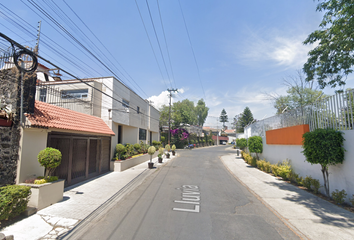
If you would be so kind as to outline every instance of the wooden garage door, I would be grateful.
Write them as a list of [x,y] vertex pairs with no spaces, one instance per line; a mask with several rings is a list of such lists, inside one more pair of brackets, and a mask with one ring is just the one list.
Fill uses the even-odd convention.
[[110,139],[106,138],[107,139],[102,139],[102,158],[101,169],[101,173],[108,172],[110,169],[110,148],[111,143]]
[[55,171],[54,175],[59,176],[60,179],[66,179],[65,186],[69,186],[90,178],[109,171],[110,169],[110,138],[108,137],[77,135],[71,135],[56,133],[52,133],[48,135],[48,147],[52,147],[58,149],[62,152],[62,162]]

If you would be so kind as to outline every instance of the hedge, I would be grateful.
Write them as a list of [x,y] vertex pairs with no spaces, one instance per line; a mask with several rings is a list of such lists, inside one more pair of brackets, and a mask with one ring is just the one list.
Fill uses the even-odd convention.
[[17,216],[26,210],[30,195],[31,195],[31,187],[26,186],[14,185],[9,185],[4,187],[0,187],[0,220],[6,220],[10,218],[13,218]]

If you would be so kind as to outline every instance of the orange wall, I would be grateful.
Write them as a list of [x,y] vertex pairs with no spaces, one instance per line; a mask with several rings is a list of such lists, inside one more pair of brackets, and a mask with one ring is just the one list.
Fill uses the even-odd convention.
[[288,145],[302,145],[302,141],[303,141],[302,135],[307,132],[309,132],[309,126],[310,125],[307,124],[303,125],[299,125],[291,127],[284,128],[266,131],[266,142],[267,144]]

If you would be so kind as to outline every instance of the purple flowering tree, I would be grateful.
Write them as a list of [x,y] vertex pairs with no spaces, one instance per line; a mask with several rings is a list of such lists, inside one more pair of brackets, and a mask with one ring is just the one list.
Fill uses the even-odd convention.
[[177,129],[170,130],[172,137],[173,135],[174,141],[176,146],[179,147],[184,148],[182,147],[188,143],[189,133],[186,129],[182,128],[175,128]]

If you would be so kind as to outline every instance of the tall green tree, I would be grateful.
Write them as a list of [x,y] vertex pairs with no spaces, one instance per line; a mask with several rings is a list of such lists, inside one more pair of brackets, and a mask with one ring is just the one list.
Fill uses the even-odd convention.
[[225,128],[225,123],[228,122],[228,117],[226,112],[224,108],[221,112],[221,114],[219,118],[219,121],[223,123],[223,128]]
[[203,126],[208,115],[209,108],[207,107],[203,99],[200,99],[198,102],[196,107],[195,108],[196,113],[197,117],[197,123],[199,126]]
[[238,122],[239,123],[237,127],[237,131],[240,132],[244,132],[244,127],[245,127],[249,124],[253,122],[254,118],[253,119],[253,115],[251,111],[248,107],[246,107],[241,115],[241,116]]
[[197,124],[197,117],[194,105],[194,102],[187,99],[184,99],[184,100],[180,102],[180,101],[174,103],[173,106],[173,114],[172,114],[174,122],[173,121],[173,126],[175,127],[179,127],[181,123],[182,124],[186,124],[195,125]]
[[354,0],[320,0],[316,10],[325,12],[321,24],[319,25],[320,29],[311,33],[304,42],[304,44],[309,44],[318,43],[317,47],[316,47],[308,53],[309,57],[307,61],[304,65],[304,71],[306,72],[308,81],[317,80],[321,88],[323,88],[328,85],[332,87],[340,86],[345,84],[345,79],[347,75],[353,72],[354,58],[354,37],[353,33],[354,27]]

